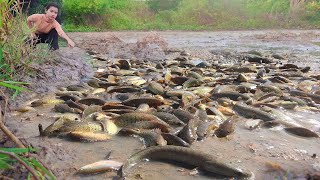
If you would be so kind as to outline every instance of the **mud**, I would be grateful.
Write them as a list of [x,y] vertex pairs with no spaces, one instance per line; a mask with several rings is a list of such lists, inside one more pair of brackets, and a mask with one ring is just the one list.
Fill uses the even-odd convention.
[[[223,55],[245,52],[251,50],[257,50],[263,52],[271,52],[290,57],[289,61],[297,64],[310,65],[314,72],[319,72],[320,48],[317,44],[320,40],[320,31],[295,31],[284,30],[278,31],[187,32],[155,32],[151,34],[147,32],[117,32],[95,33],[70,33],[71,38],[75,40],[78,47],[72,50],[64,47],[56,53],[57,62],[43,67],[43,71],[47,78],[41,79],[31,79],[34,93],[24,95],[16,104],[21,105],[27,100],[44,96],[50,96],[57,87],[81,82],[92,75],[93,70],[106,66],[103,61],[89,60],[84,50],[95,51],[103,54],[107,58],[122,58],[146,60],[153,60],[169,58],[177,56],[182,52],[188,53],[195,57],[213,59],[221,63],[232,63],[232,57],[227,60],[219,57]],[[273,179],[281,177],[289,179],[304,178],[306,174],[320,171],[320,139],[310,139],[292,136],[277,128],[271,129],[246,130],[244,121],[238,121],[234,133],[228,139],[219,139],[215,137],[209,137],[203,141],[193,144],[191,148],[214,154],[227,163],[249,170],[254,174],[255,179]],[[105,142],[88,143],[74,142],[67,139],[39,137],[38,126],[40,122],[45,128],[54,121],[55,112],[53,110],[53,105],[47,105],[30,112],[22,114],[15,112],[9,113],[6,118],[6,124],[18,137],[23,139],[34,147],[38,148],[41,160],[51,168],[58,179],[111,179],[117,174],[113,172],[89,176],[80,176],[75,173],[78,168],[85,165],[105,158],[111,150],[111,159],[119,161],[123,161],[136,151],[143,148],[142,143],[137,138],[116,136],[109,141]],[[158,162],[146,162],[137,167],[128,179],[212,179],[212,176],[200,175],[193,169],[176,166]],[[290,116],[298,123],[320,134],[320,126],[319,113],[309,112],[298,113],[287,111]],[[89,67],[92,62],[93,68]]]

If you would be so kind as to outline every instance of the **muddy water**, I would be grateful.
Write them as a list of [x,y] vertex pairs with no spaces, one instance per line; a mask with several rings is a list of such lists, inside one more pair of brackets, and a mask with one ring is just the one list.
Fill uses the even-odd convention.
[[[280,128],[247,130],[244,125],[245,120],[237,122],[235,133],[226,139],[220,139],[211,136],[204,140],[194,143],[191,148],[216,155],[221,160],[237,167],[251,171],[256,179],[274,179],[278,177],[285,177],[289,179],[303,177],[308,173],[320,171],[320,143],[319,139],[302,138],[288,134]],[[45,128],[53,122],[56,114],[53,110],[53,105],[47,105],[23,114],[14,112],[9,115],[7,125],[14,130],[17,136],[24,139],[33,146],[40,149],[39,154],[42,159],[54,172],[59,179],[111,179],[117,174],[113,172],[89,176],[80,176],[75,174],[76,170],[82,166],[105,158],[110,151],[112,160],[123,161],[136,151],[144,148],[139,138],[114,136],[109,142],[84,143],[69,141],[68,139],[39,137],[38,126],[40,122]],[[245,52],[253,49],[265,52],[274,52],[292,57],[289,61],[301,64],[310,64],[315,72],[318,72],[320,58],[319,53],[320,47],[313,42],[320,42],[320,31],[255,31],[251,32],[158,32],[168,43],[169,48],[183,49],[196,57],[213,56],[209,51],[220,50],[238,52]],[[193,167],[183,167],[160,162],[146,162],[138,165],[128,179],[211,179],[216,178],[202,173],[198,174]],[[310,112],[285,111],[286,114],[293,118],[295,122],[316,132],[320,133],[320,113]],[[74,33],[70,35],[78,44],[109,36],[112,33]],[[138,38],[144,36],[146,32],[114,32],[124,43],[134,44]],[[105,49],[106,56],[116,58],[114,53],[110,53],[110,49]],[[267,163],[275,164],[276,169],[268,168]],[[114,49],[113,52],[120,51],[120,49]],[[96,68],[104,64],[100,63]],[[43,97],[46,94],[38,94]],[[279,170],[280,165],[283,171]],[[317,157],[312,157],[315,153]]]

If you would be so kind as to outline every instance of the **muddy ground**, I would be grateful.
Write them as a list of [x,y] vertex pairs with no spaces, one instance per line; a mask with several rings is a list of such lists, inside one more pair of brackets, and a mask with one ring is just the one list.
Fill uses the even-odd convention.
[[[93,72],[99,68],[105,68],[105,62],[93,60],[85,51],[95,51],[110,59],[122,58],[155,61],[178,56],[182,51],[203,59],[212,59],[222,63],[234,63],[233,54],[255,50],[263,52],[274,53],[289,57],[288,62],[295,63],[301,66],[311,66],[314,73],[319,73],[320,49],[320,31],[313,30],[307,31],[275,30],[273,31],[183,32],[170,31],[166,32],[117,32],[95,33],[69,33],[70,37],[75,40],[77,47],[73,49],[63,48],[54,53],[55,60],[42,66],[44,75],[30,80],[33,84],[29,87],[35,92],[22,94],[17,101],[11,103],[12,109],[34,99],[52,95],[57,88],[84,81],[93,75]],[[280,176],[288,179],[303,178],[306,174],[320,171],[320,139],[306,139],[288,135],[282,131],[266,129],[258,129],[250,131],[244,128],[243,124],[239,123],[234,134],[227,139],[220,139],[211,137],[193,144],[191,148],[214,154],[226,162],[251,171],[256,179],[273,179]],[[51,168],[58,179],[112,179],[116,174],[112,172],[91,176],[80,176],[75,174],[76,170],[82,166],[105,158],[111,150],[111,159],[119,161],[123,161],[134,152],[143,148],[139,139],[131,137],[114,137],[111,141],[90,143],[73,142],[58,138],[39,137],[38,124],[40,123],[45,127],[52,123],[56,114],[52,109],[53,106],[48,105],[38,108],[34,111],[22,114],[15,112],[9,113],[6,118],[6,124],[20,138],[39,149],[39,157]],[[138,167],[129,179],[212,179],[212,177],[192,173],[192,170],[162,163],[145,163]],[[298,113],[292,112],[285,112],[297,121],[316,132],[320,133],[320,124],[319,113],[309,112]],[[286,173],[280,173],[276,171],[271,171],[266,164],[275,163],[283,168]],[[218,57],[229,53],[231,58],[227,60]]]

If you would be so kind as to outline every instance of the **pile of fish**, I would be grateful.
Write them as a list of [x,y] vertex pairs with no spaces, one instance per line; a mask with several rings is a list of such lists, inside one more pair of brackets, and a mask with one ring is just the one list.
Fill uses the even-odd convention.
[[122,173],[126,172],[126,168],[133,164],[141,158],[168,159],[175,157],[176,161],[188,163],[184,156],[197,156],[200,162],[193,162],[193,165],[198,166],[210,172],[222,175],[234,177],[249,176],[248,174],[217,162],[209,155],[194,151],[188,148],[193,143],[209,136],[223,138],[234,132],[237,121],[246,121],[246,128],[251,129],[259,127],[267,127],[282,126],[284,131],[300,137],[319,138],[318,134],[294,122],[282,112],[284,108],[293,111],[312,111],[319,112],[320,94],[319,84],[320,74],[310,74],[310,67],[299,67],[293,64],[286,63],[285,57],[275,54],[264,54],[254,51],[238,55],[236,64],[223,64],[213,60],[202,60],[183,53],[175,58],[157,62],[121,59],[117,60],[109,60],[98,54],[91,54],[94,58],[105,62],[105,68],[97,70],[94,76],[86,82],[61,88],[56,93],[56,99],[42,99],[32,102],[30,106],[17,109],[21,111],[27,111],[31,108],[47,104],[55,104],[54,108],[56,112],[63,113],[54,123],[44,129],[39,123],[40,135],[66,137],[78,140],[91,141],[105,141],[111,139],[115,135],[141,137],[145,146],[149,148],[132,156],[123,167]]

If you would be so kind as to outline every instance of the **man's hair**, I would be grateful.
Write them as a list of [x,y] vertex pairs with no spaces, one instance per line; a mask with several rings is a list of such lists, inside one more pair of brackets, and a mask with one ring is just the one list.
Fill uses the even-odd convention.
[[57,3],[51,2],[49,3],[47,3],[45,7],[45,10],[47,10],[51,7],[56,7],[59,11],[59,7]]

